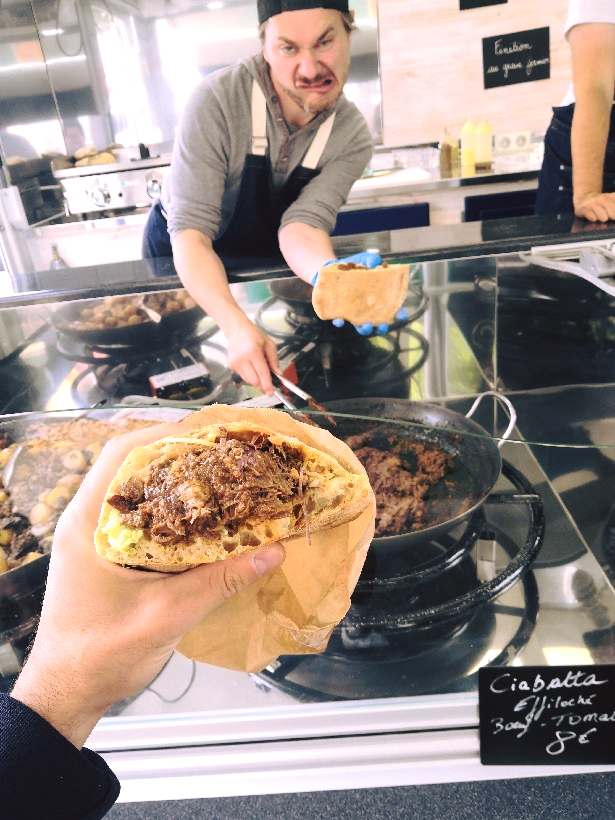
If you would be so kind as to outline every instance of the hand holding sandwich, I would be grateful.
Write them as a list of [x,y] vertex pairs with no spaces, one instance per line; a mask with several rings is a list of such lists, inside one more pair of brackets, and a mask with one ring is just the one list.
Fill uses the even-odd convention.
[[121,436],[109,442],[58,523],[52,551],[47,588],[37,635],[28,659],[11,695],[45,718],[79,749],[92,730],[111,705],[142,690],[159,672],[184,634],[216,607],[282,563],[285,550],[278,544],[172,575],[125,568],[98,556],[94,548],[94,535],[105,494],[122,461],[133,448],[186,430],[178,424],[164,424]]

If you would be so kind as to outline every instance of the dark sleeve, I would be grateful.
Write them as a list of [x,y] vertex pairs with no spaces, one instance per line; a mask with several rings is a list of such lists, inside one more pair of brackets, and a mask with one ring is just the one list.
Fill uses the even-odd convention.
[[20,702],[6,695],[0,693],[0,819],[21,820],[100,820],[116,802],[120,789],[119,781],[100,756],[85,748],[80,751],[39,715]]

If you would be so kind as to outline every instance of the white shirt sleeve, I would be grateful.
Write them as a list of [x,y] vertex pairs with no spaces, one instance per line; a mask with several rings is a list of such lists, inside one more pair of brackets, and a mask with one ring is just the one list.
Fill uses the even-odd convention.
[[[588,23],[611,23],[615,24],[615,0],[570,0],[567,17],[564,30],[564,35],[567,40],[568,35],[572,27],[579,24]],[[571,83],[564,98],[560,103],[560,106],[566,106],[575,102],[574,86]]]
[[573,26],[582,23],[615,23],[615,4],[614,0],[570,0],[568,12],[563,35],[567,38],[570,30]]

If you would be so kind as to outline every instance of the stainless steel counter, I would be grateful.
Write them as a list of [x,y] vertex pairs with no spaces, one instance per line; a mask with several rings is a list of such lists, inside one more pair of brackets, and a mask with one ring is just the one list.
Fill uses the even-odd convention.
[[[109,263],[140,258],[141,237],[149,203],[155,198],[168,168],[169,154],[145,160],[127,160],[113,164],[58,171],[56,175],[64,187],[68,206],[74,218],[28,227],[17,188],[2,189],[0,197],[0,220],[4,229],[0,234],[0,242],[8,270],[16,274],[40,270],[48,266],[51,258],[51,247],[54,243],[72,267],[86,265],[93,258]],[[433,200],[430,215],[430,224],[457,224],[463,219],[463,193],[511,191],[535,186],[539,168],[541,143],[537,143],[530,150],[514,153],[495,153],[492,169],[486,172],[462,174],[459,167],[446,176],[440,172],[437,148],[429,147],[377,152],[366,175],[354,184],[343,210],[347,214],[363,208]],[[87,219],[80,221],[81,214],[87,214]]]
[[[577,219],[572,214],[558,215],[529,216],[453,225],[414,228],[338,237],[333,240],[336,253],[341,256],[373,248],[378,249],[383,258],[392,261],[424,261],[468,257],[478,257],[529,250],[534,247],[582,241],[591,242],[615,237],[615,223],[596,224]],[[31,272],[15,273],[0,270],[0,308],[116,294],[174,288],[181,286],[171,259],[161,259],[148,262],[138,259],[51,270],[43,267]],[[263,280],[291,274],[283,258],[279,256],[259,259],[239,257],[228,266],[230,281],[236,282]],[[123,217],[119,217],[116,228],[121,231]],[[89,223],[82,223],[87,240]]]
[[371,200],[388,196],[418,195],[423,192],[497,184],[509,184],[523,180],[536,180],[542,164],[542,142],[538,142],[519,152],[502,152],[494,154],[492,166],[489,170],[468,172],[457,166],[451,172],[444,174],[440,171],[438,149],[430,146],[420,148],[385,151],[375,154],[370,168],[363,177],[352,186],[347,202],[348,206],[357,206]]

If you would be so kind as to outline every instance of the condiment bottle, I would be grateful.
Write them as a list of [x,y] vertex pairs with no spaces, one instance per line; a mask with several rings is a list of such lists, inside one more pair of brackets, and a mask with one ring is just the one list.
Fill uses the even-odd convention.
[[453,154],[455,147],[455,141],[446,127],[445,126],[439,145],[439,150],[440,172],[442,177],[449,177],[452,175],[453,165]]
[[476,128],[475,141],[475,166],[477,171],[486,171],[491,170],[493,159],[493,126],[487,121],[481,119]]
[[56,244],[52,244],[51,249],[51,261],[49,266],[49,270],[56,269],[68,268],[69,266],[59,253],[58,249]]
[[461,167],[462,173],[473,173],[475,169],[476,155],[476,124],[469,118],[464,124],[461,130]]
[[453,172],[460,167],[460,139],[453,139],[451,146],[452,152],[452,158]]

